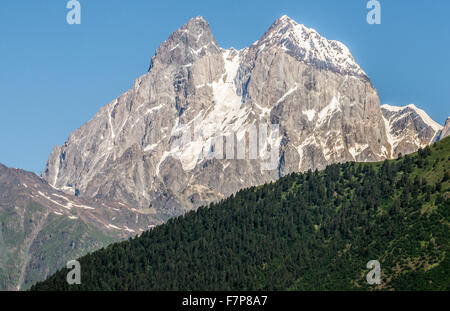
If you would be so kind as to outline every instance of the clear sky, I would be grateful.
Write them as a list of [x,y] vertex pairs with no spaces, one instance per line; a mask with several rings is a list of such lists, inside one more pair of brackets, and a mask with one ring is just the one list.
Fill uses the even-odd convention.
[[66,21],[66,0],[2,0],[0,7],[0,162],[8,166],[26,169],[40,174],[54,145],[63,144],[71,132],[93,117],[98,110],[132,86],[134,80],[148,70],[150,59],[161,42],[192,17],[201,15],[210,23],[213,34],[221,47],[241,48],[250,45],[259,38],[278,16],[286,14],[298,22],[313,28],[329,39],[339,40],[348,46],[379,92],[382,104],[405,105],[412,103],[423,109],[436,121],[442,124],[450,113],[450,19],[450,0],[381,0],[381,25],[368,25],[366,21],[368,0],[228,0],[224,1],[204,0],[163,1],[145,0],[81,0],[81,25],[68,25]]

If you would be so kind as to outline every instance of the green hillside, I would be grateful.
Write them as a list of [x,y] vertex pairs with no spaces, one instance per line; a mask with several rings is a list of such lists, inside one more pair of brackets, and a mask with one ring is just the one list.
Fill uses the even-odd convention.
[[[246,189],[227,199],[174,219],[136,238],[112,245],[81,258],[82,284],[69,286],[66,282],[67,269],[61,270],[46,281],[33,286],[32,290],[355,290],[381,289],[386,290],[450,290],[450,194],[449,187],[450,155],[450,139],[448,138],[431,147],[400,159],[378,163],[349,163],[329,166],[324,171],[289,175],[274,183]],[[371,260],[377,260],[381,263],[382,283],[378,287],[366,283],[367,262]]]

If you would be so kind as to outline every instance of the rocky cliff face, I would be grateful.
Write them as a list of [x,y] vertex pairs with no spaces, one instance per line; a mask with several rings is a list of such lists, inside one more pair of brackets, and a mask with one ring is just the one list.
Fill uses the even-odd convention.
[[440,139],[442,139],[450,135],[450,116],[446,121],[444,126],[440,135]]
[[51,187],[43,180],[34,174],[17,169],[8,168],[0,164],[0,290],[9,290],[28,289],[35,281],[41,281],[71,260],[118,240],[138,234],[162,222],[154,219],[151,215],[145,215],[125,204],[117,202],[107,202],[99,200],[68,195]]
[[380,110],[380,105],[377,92],[362,69],[358,65],[347,48],[341,43],[323,38],[315,31],[297,23],[284,15],[275,22],[262,38],[249,48],[241,65],[238,76],[243,85],[240,89],[245,101],[259,117],[266,118],[268,122],[280,124],[280,132],[282,136],[280,158],[280,174],[311,169],[320,169],[331,163],[350,161],[374,161],[386,158],[390,152]]
[[[194,18],[170,36],[156,51],[147,74],[137,79],[130,90],[104,107],[87,123],[71,134],[62,147],[55,147],[41,176],[53,186],[71,194],[79,194],[93,198],[114,199],[138,208],[141,213],[150,213],[162,219],[179,214],[203,204],[228,196],[241,188],[270,181],[288,173],[322,168],[331,163],[350,161],[377,161],[392,157],[400,150],[406,154],[419,146],[393,143],[392,131],[386,131],[387,117],[383,116],[377,92],[346,46],[339,42],[327,40],[315,31],[297,23],[288,17],[283,15],[252,46],[238,51],[233,49],[226,50],[218,47],[207,22],[201,17]],[[426,132],[424,141],[433,134]]]
[[438,140],[443,127],[434,121],[422,110],[412,104],[404,107],[399,107],[387,105],[381,106],[384,120],[386,125],[386,130],[391,148],[392,152],[391,157],[397,157],[399,153],[406,154],[414,152]]

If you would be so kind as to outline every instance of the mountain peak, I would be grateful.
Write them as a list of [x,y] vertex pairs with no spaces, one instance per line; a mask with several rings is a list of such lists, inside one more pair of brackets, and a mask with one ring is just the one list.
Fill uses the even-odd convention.
[[276,19],[276,23],[278,20],[278,22],[285,23],[292,23],[290,22],[296,23],[295,20],[294,20],[287,15],[283,15]]
[[193,18],[192,18],[181,27],[180,30],[193,30],[195,31],[199,29],[199,28],[204,29],[208,29],[209,31],[209,24],[202,16],[198,16]]
[[310,28],[298,23],[287,15],[283,15],[277,19],[258,41],[255,42],[254,46],[259,51],[275,49],[282,50],[298,60],[315,66],[321,69],[325,69],[344,74],[362,77],[368,79],[365,73],[356,62],[348,48],[341,42],[327,39],[319,34],[315,29]]
[[442,125],[441,125],[435,121],[423,110],[419,108],[415,105],[412,103],[404,107],[398,106],[393,106],[385,104],[381,106],[381,108],[392,112],[400,112],[402,116],[403,115],[408,112],[408,108],[409,109],[413,111],[421,118],[424,123],[431,127],[434,131],[439,131],[443,129]]
[[192,18],[180,28],[171,34],[167,40],[160,45],[151,61],[150,70],[152,69],[157,62],[167,65],[187,65],[193,63],[198,58],[208,54],[217,54],[221,52],[216,40],[212,34],[209,24],[201,15],[196,17]]

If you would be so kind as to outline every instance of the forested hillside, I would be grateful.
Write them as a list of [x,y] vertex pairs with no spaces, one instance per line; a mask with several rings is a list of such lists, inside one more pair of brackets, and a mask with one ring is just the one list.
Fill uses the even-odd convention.
[[[67,269],[61,270],[46,281],[33,286],[32,290],[330,290],[375,289],[390,290],[450,290],[450,195],[449,186],[450,154],[450,138],[442,141],[415,154],[380,163],[349,163],[329,166],[323,171],[289,175],[274,183],[242,190],[232,197],[171,220],[164,224],[133,239],[112,245],[81,258],[81,285],[68,285],[66,279]],[[377,260],[381,263],[382,285],[368,285],[366,281],[367,262],[371,260]]]

